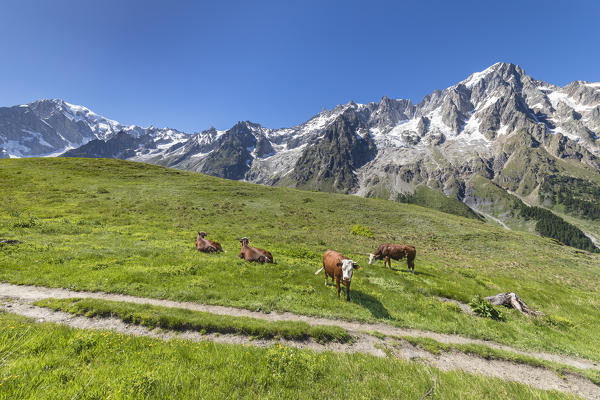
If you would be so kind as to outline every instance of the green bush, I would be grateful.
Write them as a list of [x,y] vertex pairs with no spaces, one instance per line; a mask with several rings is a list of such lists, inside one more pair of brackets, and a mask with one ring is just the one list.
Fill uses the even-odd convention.
[[470,302],[469,305],[474,312],[481,317],[490,318],[495,320],[504,321],[505,319],[504,315],[496,308],[489,302],[484,299],[479,295],[475,295]]
[[355,224],[351,229],[351,233],[354,235],[368,237],[368,238],[372,238],[375,236],[372,232],[368,227],[357,224]]

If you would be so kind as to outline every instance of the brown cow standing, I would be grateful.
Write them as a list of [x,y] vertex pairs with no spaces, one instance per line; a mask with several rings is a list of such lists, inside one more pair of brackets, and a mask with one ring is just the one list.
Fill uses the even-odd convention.
[[341,253],[328,249],[323,256],[323,267],[314,273],[315,275],[319,274],[322,270],[325,270],[325,285],[327,285],[327,279],[329,275],[332,279],[332,283],[335,277],[337,291],[337,296],[340,297],[340,280],[346,288],[346,300],[350,302],[350,285],[354,268],[355,269],[359,269],[359,265],[341,254]]
[[273,263],[273,257],[269,251],[263,249],[252,247],[248,245],[249,239],[245,237],[239,240],[242,245],[239,257],[244,259],[250,262]]
[[224,252],[221,246],[218,242],[206,239],[205,240],[206,232],[199,232],[196,241],[196,246],[197,250],[208,253],[217,252]]
[[416,255],[416,251],[415,246],[394,244],[381,244],[375,252],[374,254],[370,254],[369,264],[372,264],[374,260],[379,260],[384,259],[384,267],[387,263],[390,270],[391,268],[391,259],[400,260],[406,256],[408,269],[414,273],[414,262]]

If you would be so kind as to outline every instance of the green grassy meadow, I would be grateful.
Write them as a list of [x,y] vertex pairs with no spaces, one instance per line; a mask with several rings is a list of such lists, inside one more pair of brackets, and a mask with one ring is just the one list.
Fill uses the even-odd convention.
[[[0,247],[0,281],[116,293],[232,306],[267,312],[273,310],[362,321],[382,321],[390,324],[489,339],[525,349],[536,349],[600,360],[600,289],[600,256],[566,246],[526,232],[508,231],[487,223],[408,204],[349,196],[261,186],[143,164],[116,160],[43,158],[37,159],[0,160],[0,237],[21,240],[21,245]],[[484,296],[514,291],[532,307],[547,314],[535,320],[507,310],[505,322],[467,316],[455,305],[439,302],[436,295],[467,302],[476,294]],[[336,298],[334,286],[324,286],[324,275],[314,276],[326,248],[338,250],[361,264],[353,277],[350,303]],[[394,271],[384,270],[382,262],[368,266],[368,254],[384,241],[411,244],[417,247],[416,274],[407,273],[405,262],[393,262]],[[238,258],[240,236],[249,236],[252,245],[270,250],[278,264],[250,264]],[[227,252],[220,254],[197,253],[194,244],[197,229],[208,232],[208,238],[219,241]],[[353,226],[359,224],[373,231],[373,238],[350,234]]]
[[221,399],[226,398],[257,399],[419,399],[433,388],[432,399],[502,399],[506,398],[551,400],[577,398],[560,393],[540,391],[520,384],[458,372],[444,372],[421,364],[358,354],[317,353],[278,346],[265,348],[176,340],[165,341],[110,332],[81,330],[44,323],[35,323],[15,315],[0,313],[0,399],[199,399]]

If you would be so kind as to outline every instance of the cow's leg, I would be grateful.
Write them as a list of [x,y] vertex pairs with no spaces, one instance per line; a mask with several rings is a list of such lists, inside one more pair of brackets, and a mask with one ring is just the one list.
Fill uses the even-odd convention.
[[337,295],[338,299],[340,296],[340,289],[341,291],[340,284],[340,280],[338,279],[336,279]]
[[350,284],[349,282],[346,286],[345,284],[346,288],[346,301],[350,302]]
[[386,264],[391,271],[391,261],[389,256],[386,256],[384,260],[384,266],[385,268]]

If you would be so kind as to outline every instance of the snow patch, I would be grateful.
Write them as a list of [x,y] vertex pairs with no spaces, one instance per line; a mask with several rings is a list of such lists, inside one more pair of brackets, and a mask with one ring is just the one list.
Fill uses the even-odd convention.
[[553,107],[556,108],[558,107],[558,104],[562,102],[574,110],[580,113],[593,110],[597,106],[591,106],[580,104],[570,97],[565,93],[559,91],[555,91],[547,95]]
[[469,89],[476,85],[476,84],[488,75],[494,72],[496,68],[499,64],[503,64],[499,62],[495,64],[480,72],[476,72],[472,74],[465,80],[459,83],[465,84],[464,85]]

